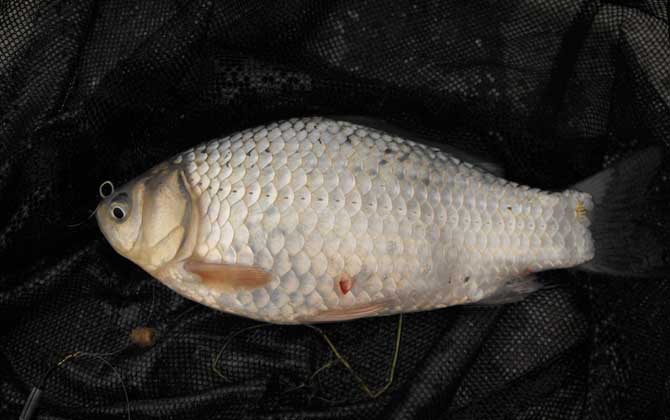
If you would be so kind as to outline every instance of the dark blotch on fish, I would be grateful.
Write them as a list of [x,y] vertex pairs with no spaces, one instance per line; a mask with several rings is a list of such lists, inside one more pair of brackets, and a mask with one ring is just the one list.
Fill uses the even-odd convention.
[[404,154],[399,157],[398,156],[398,160],[399,162],[403,162],[405,161],[409,158],[409,154],[407,153]]
[[469,281],[470,277],[468,276],[466,276],[464,280],[464,283],[467,283]]
[[425,178],[421,181],[423,181],[424,185],[428,186],[430,182],[428,178]]
[[397,246],[395,242],[393,241],[388,241],[387,246],[387,251],[391,254],[395,253]]
[[382,159],[379,163],[380,165],[384,165],[388,163],[388,161],[384,159]]

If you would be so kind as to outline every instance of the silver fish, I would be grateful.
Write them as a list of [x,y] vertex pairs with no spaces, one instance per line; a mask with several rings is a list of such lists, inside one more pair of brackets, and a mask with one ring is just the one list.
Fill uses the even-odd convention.
[[183,296],[219,310],[274,323],[305,323],[338,321],[403,312],[420,311],[467,303],[494,303],[514,301],[541,287],[532,274],[539,271],[578,266],[600,272],[622,272],[608,261],[606,253],[597,259],[599,239],[591,228],[594,221],[612,222],[606,211],[598,213],[599,202],[606,202],[605,195],[617,194],[613,186],[636,171],[648,172],[659,164],[658,151],[646,151],[621,166],[605,171],[571,189],[560,192],[543,191],[504,180],[475,164],[466,162],[443,150],[349,122],[315,117],[284,121],[249,129],[190,149],[148,171],[102,200],[95,213],[101,230],[116,251]]

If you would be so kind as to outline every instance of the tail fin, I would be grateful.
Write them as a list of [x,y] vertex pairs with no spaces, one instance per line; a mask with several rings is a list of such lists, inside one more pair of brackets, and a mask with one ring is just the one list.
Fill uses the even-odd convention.
[[670,276],[670,238],[663,238],[664,233],[653,227],[645,218],[644,212],[648,209],[647,202],[650,198],[645,192],[662,161],[662,151],[660,147],[650,147],[635,154],[616,165],[597,174],[575,185],[574,189],[591,194],[595,205],[591,216],[591,231],[594,243],[595,257],[577,268],[582,270],[615,275],[624,275],[640,277],[653,277]]

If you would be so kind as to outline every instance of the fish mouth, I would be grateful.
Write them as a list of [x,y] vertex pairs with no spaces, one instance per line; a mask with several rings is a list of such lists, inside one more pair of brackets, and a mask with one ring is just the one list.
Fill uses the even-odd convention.
[[[127,258],[132,259],[131,254],[141,235],[143,224],[143,205],[145,188],[141,180],[129,182],[109,196],[103,198],[98,204],[95,211],[96,220],[99,228],[106,240],[118,253]],[[121,218],[115,211],[121,208],[124,210]]]

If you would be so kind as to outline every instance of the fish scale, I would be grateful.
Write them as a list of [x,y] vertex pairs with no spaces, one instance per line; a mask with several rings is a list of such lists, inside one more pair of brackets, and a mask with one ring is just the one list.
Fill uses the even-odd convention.
[[[181,168],[194,195],[200,226],[193,258],[215,263],[255,265],[271,273],[272,281],[253,290],[222,291],[196,285],[179,275],[160,278],[170,287],[206,305],[252,318],[281,323],[308,322],[324,312],[345,310],[376,302],[384,304],[374,315],[430,309],[480,300],[497,294],[506,282],[543,269],[573,266],[593,257],[593,244],[588,230],[589,220],[576,214],[577,206],[592,207],[590,194],[575,191],[545,192],[506,181],[438,149],[352,123],[315,117],[290,120],[250,129],[192,148],[174,158],[171,162]],[[343,274],[353,279],[352,288],[344,293],[338,283]]]

